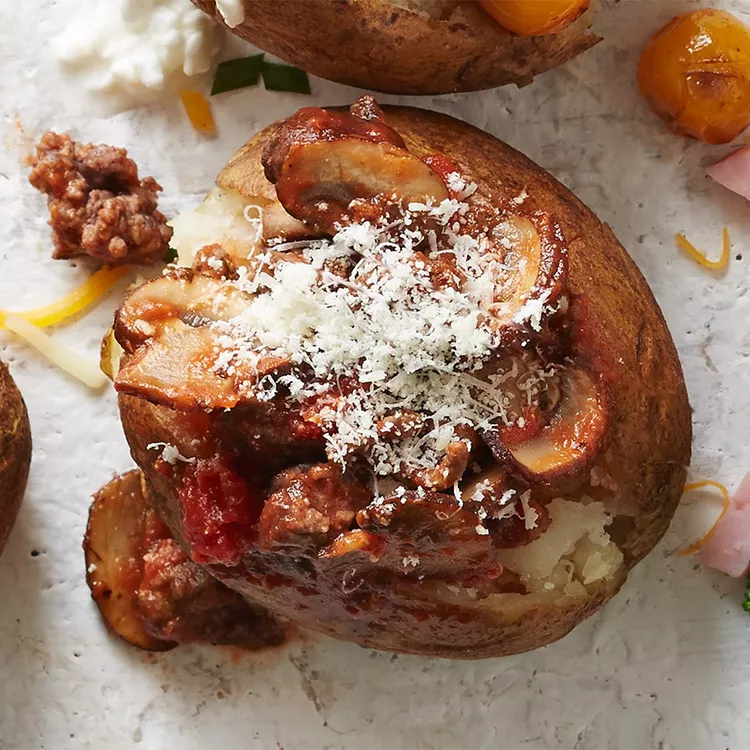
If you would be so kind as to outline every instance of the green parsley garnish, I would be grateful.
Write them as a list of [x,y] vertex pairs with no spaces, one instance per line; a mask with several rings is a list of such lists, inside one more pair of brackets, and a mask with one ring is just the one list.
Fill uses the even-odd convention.
[[174,248],[170,246],[167,251],[164,257],[164,263],[168,264],[172,263],[176,261],[178,257],[178,251]]
[[300,69],[289,65],[272,63],[263,61],[262,66],[262,74],[266,90],[272,91],[279,91],[306,94],[311,94],[309,80],[307,74]]
[[745,589],[744,596],[744,600],[742,606],[746,612],[750,613],[750,572],[748,572]]
[[211,96],[255,85],[259,82],[264,55],[257,54],[243,58],[237,58],[220,63],[217,67],[211,91]]

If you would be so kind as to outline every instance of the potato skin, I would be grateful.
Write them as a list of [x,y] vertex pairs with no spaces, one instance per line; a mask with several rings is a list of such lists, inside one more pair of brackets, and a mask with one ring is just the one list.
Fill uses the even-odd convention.
[[30,466],[32,446],[30,425],[25,403],[5,363],[0,362],[0,556],[3,551],[19,510],[25,490]]
[[[427,19],[419,14],[380,0],[317,0],[313,2],[278,2],[274,0],[244,0],[245,21],[232,31],[253,44],[315,75],[341,83],[393,94],[439,94],[484,89],[508,84],[527,85],[537,75],[565,63],[597,42],[599,38],[588,32],[592,14],[588,12],[560,34],[534,37],[516,36],[504,30],[473,2],[459,2],[459,11],[447,21]],[[214,0],[193,0],[194,4],[224,25]]]
[[[320,562],[309,572],[255,554],[239,568],[213,568],[214,575],[246,596],[307,628],[373,648],[451,658],[481,658],[512,654],[536,648],[559,639],[613,596],[625,580],[627,570],[648,552],[665,533],[680,497],[690,457],[691,435],[690,410],[678,356],[657,303],[635,264],[607,227],[560,183],[523,155],[488,134],[445,115],[407,108],[385,107],[387,119],[417,157],[443,151],[456,162],[462,174],[479,185],[474,199],[498,208],[514,206],[512,201],[525,190],[530,194],[522,206],[525,211],[545,210],[562,227],[569,247],[569,291],[586,302],[586,350],[593,353],[609,376],[611,420],[608,449],[595,460],[594,467],[607,472],[617,483],[631,519],[610,532],[625,555],[625,569],[611,579],[589,586],[586,595],[563,596],[554,603],[527,606],[512,614],[486,601],[455,603],[419,585],[398,585],[384,591],[369,610],[352,616],[341,588],[341,571]],[[136,398],[123,396],[119,399],[123,424],[134,458],[147,477],[163,516],[180,540],[180,517],[176,484],[154,469],[155,454],[145,448],[151,442],[173,442],[175,413]],[[218,176],[218,185],[249,194],[270,195],[260,165],[260,153],[274,125],[247,143]],[[264,576],[269,570],[286,582],[264,586]],[[596,497],[596,486],[586,490]]]

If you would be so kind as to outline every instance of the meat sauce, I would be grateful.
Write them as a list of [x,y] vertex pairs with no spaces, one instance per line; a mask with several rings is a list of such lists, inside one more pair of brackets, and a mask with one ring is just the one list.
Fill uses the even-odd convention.
[[185,471],[179,497],[183,518],[183,530],[186,540],[191,545],[193,561],[200,563],[218,563],[230,566],[238,564],[256,536],[255,526],[260,517],[263,505],[261,496],[249,488],[246,482],[233,468],[229,458],[222,457],[213,459],[200,459]]
[[127,150],[104,145],[83,144],[73,141],[68,135],[48,132],[41,138],[31,162],[32,167],[29,179],[32,185],[47,196],[55,247],[53,257],[57,259],[67,259],[88,255],[111,265],[130,263],[147,264],[162,261],[166,255],[173,230],[166,225],[166,218],[157,208],[157,194],[162,188],[152,177],[139,178],[137,165],[127,155]]

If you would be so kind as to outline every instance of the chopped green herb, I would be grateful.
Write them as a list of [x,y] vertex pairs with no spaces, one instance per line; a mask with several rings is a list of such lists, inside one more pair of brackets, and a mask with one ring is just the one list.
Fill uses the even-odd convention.
[[744,610],[750,614],[750,571],[748,574],[746,581],[744,600],[742,605]]
[[262,74],[266,90],[274,91],[281,91],[304,94],[311,94],[309,80],[307,74],[298,68],[284,64],[279,64],[263,61],[262,66]]
[[172,263],[177,260],[178,256],[178,251],[174,248],[170,246],[167,252],[164,257],[164,262],[167,264]]
[[237,58],[220,63],[217,68],[211,91],[211,96],[230,91],[256,85],[259,81],[264,54],[258,54],[243,58]]

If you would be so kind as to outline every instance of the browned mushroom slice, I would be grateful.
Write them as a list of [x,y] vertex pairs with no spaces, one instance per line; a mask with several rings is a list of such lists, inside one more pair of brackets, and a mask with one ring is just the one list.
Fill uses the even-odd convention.
[[494,578],[502,571],[495,558],[494,546],[487,530],[476,516],[453,497],[432,492],[408,491],[399,496],[395,495],[371,504],[357,514],[357,521],[362,530],[382,539],[382,548],[374,553],[380,555],[377,565],[406,574],[435,577],[448,581],[470,582]]
[[564,290],[567,273],[567,253],[561,230],[547,214],[537,213],[532,219],[518,215],[510,216],[495,227],[493,234],[495,251],[501,264],[505,268],[496,287],[494,300],[491,310],[500,325],[514,325],[537,333],[541,332],[547,319],[556,307]]
[[583,467],[598,454],[607,430],[609,421],[604,390],[589,373],[581,369],[565,371],[561,383],[561,400],[554,415],[546,426],[535,437],[506,447],[510,457],[518,466],[524,475],[531,479],[546,481],[556,477],[572,474]]
[[132,471],[114,479],[95,494],[91,507],[83,546],[87,570],[86,580],[94,600],[105,622],[122,639],[142,649],[160,651],[173,648],[175,643],[155,638],[147,631],[142,620],[134,611],[134,598],[143,574],[144,532],[147,507],[141,489],[141,475],[139,471]]
[[193,328],[216,321],[225,320],[242,313],[250,298],[231,285],[184,268],[172,268],[162,276],[147,282],[134,290],[125,300],[116,314],[114,327],[116,338],[126,352],[131,353],[139,346],[158,334],[160,327],[177,318]]
[[223,350],[219,333],[210,325],[217,321],[225,321],[241,313],[247,305],[249,297],[230,285],[186,269],[176,269],[141,286],[128,297],[116,314],[114,330],[117,340],[127,353],[115,380],[116,389],[120,392],[143,397],[153,402],[184,410],[230,408],[240,401],[242,385],[251,385],[265,375],[285,368],[289,362],[277,357],[265,357],[244,367],[236,366],[229,371],[216,368]]
[[374,101],[365,102],[364,98],[351,105],[349,112],[312,107],[302,108],[282,123],[264,147],[262,158],[265,176],[269,182],[276,183],[288,157],[299,145],[315,142],[340,140],[344,138],[355,138],[365,141],[390,144],[402,150],[407,150],[404,141],[396,131],[387,125],[380,109]]
[[349,474],[343,474],[339,466],[328,463],[309,466],[300,466],[284,471],[275,478],[270,495],[265,502],[259,524],[258,546],[266,550],[310,553],[329,543],[338,536],[352,527],[356,513],[368,503],[371,497],[370,492],[357,480]]
[[207,409],[231,408],[239,402],[240,396],[233,378],[224,377],[213,371],[217,356],[215,333],[206,328],[193,328],[178,321],[171,321],[162,327],[159,335],[141,346],[131,355],[125,358],[115,380],[116,390],[121,393],[142,397],[154,403],[185,411]]
[[351,137],[336,141],[311,143],[298,146],[287,158],[276,183],[277,195],[288,212],[319,231],[333,235],[339,226],[362,221],[376,222],[387,213],[385,204],[395,202],[405,205],[412,203],[437,204],[448,198],[447,189],[438,175],[428,166],[407,152],[389,144],[368,142]]
[[[376,221],[384,215],[387,203],[417,203],[437,204],[449,197],[447,188],[438,174],[422,161],[408,152],[400,136],[377,117],[367,119],[357,115],[306,107],[281,126],[264,150],[263,163],[267,179],[275,184],[278,199],[289,213],[317,231],[334,234],[338,226],[365,220]],[[364,110],[355,107],[354,112],[361,114]]]

